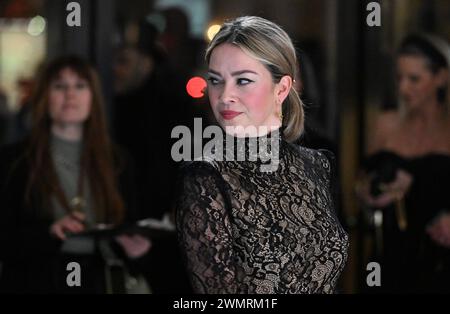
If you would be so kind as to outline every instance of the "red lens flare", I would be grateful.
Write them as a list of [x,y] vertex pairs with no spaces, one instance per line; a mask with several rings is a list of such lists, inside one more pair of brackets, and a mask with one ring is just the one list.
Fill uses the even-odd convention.
[[199,77],[192,77],[188,82],[186,86],[187,93],[192,97],[195,98],[200,98],[204,96],[205,91],[207,84],[205,80],[203,78]]

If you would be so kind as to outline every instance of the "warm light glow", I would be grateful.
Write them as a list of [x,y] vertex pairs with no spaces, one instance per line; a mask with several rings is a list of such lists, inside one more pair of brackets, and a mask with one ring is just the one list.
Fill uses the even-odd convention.
[[220,25],[216,24],[214,24],[209,27],[207,31],[207,38],[211,41],[213,38],[219,31],[221,27]]
[[192,77],[188,82],[186,86],[187,93],[192,97],[195,98],[200,98],[204,96],[204,92],[207,85],[206,81],[203,78],[199,77]]
[[28,33],[33,36],[38,36],[42,33],[44,32],[46,26],[46,22],[44,18],[43,17],[38,15],[31,19],[28,25]]

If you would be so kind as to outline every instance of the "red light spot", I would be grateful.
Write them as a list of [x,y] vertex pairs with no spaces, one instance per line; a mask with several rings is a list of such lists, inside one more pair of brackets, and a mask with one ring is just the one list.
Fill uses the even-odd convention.
[[192,97],[195,98],[200,98],[204,96],[204,91],[207,85],[206,81],[203,78],[199,77],[192,77],[188,82],[186,86],[187,93]]

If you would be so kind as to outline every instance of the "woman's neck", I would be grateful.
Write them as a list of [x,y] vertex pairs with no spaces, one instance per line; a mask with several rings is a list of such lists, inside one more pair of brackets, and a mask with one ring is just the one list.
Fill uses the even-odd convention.
[[83,126],[79,124],[53,124],[51,130],[53,135],[54,135],[62,139],[69,141],[79,141],[82,139],[83,131]]
[[435,128],[440,126],[448,119],[445,107],[436,100],[434,100],[424,105],[419,108],[411,109],[408,112],[406,117],[408,121],[417,127],[426,129]]

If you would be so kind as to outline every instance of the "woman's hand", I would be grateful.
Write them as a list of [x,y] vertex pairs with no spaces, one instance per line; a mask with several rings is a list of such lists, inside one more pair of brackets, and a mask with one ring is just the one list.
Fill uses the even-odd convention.
[[128,257],[133,259],[138,258],[146,254],[150,250],[152,246],[152,241],[147,238],[137,234],[131,235],[122,234],[115,238],[117,242],[121,245]]
[[61,240],[66,240],[66,232],[75,233],[79,233],[85,230],[84,223],[86,217],[84,213],[78,212],[73,212],[65,216],[52,224],[50,228],[50,234]]
[[411,185],[413,181],[413,177],[407,172],[403,170],[399,169],[396,173],[396,177],[394,181],[390,183],[381,186],[382,194],[376,196],[372,196],[370,192],[370,186],[372,177],[366,176],[359,182],[356,188],[356,192],[359,199],[367,205],[371,207],[378,208],[382,208],[396,201],[403,199],[409,190]]
[[447,213],[441,216],[426,229],[426,231],[433,241],[447,248],[450,248],[450,213]]

